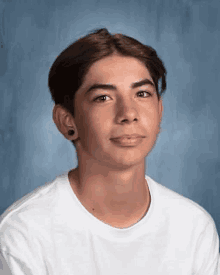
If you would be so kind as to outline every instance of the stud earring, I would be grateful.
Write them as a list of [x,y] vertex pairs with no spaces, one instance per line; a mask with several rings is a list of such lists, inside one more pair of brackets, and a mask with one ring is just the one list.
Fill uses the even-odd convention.
[[72,136],[73,134],[74,136],[75,131],[73,130],[69,130],[68,133],[68,135]]

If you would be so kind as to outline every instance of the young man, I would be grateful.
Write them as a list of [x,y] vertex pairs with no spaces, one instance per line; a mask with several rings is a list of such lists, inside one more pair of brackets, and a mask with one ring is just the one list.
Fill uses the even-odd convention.
[[54,101],[53,118],[57,127],[67,140],[71,140],[76,148],[78,159],[78,166],[50,183],[32,192],[10,207],[1,217],[0,232],[0,245],[3,263],[10,269],[12,274],[63,274],[67,275],[96,274],[126,274],[201,275],[218,275],[219,239],[213,219],[202,207],[157,183],[145,174],[145,158],[153,148],[159,133],[163,109],[161,96],[166,87],[166,71],[162,62],[153,49],[129,37],[120,34],[112,35],[105,29],[100,29],[78,40],[61,53],[51,68],[49,76],[49,86]]

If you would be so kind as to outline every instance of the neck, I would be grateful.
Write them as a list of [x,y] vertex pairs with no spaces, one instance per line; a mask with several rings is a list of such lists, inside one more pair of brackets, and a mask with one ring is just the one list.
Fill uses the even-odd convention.
[[94,164],[88,169],[89,165],[79,165],[76,169],[72,170],[69,176],[72,187],[77,196],[84,206],[90,211],[106,217],[110,215],[112,216],[125,217],[129,217],[138,213],[142,212],[146,209],[150,202],[150,196],[145,177],[145,161],[131,168],[122,170],[111,170],[107,167],[100,166],[99,164]]

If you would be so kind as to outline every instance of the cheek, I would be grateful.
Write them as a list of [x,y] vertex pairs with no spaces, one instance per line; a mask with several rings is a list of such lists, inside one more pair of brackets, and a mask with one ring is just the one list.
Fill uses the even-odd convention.
[[104,137],[110,133],[112,125],[112,121],[109,116],[112,116],[107,112],[108,113],[99,112],[95,112],[90,109],[90,111],[82,110],[81,115],[78,115],[77,122],[78,127],[77,128],[79,132],[79,135],[90,138],[90,139],[97,140],[100,138],[101,141],[103,136]]
[[88,118],[88,122],[90,126],[90,132],[92,135],[96,135],[97,139],[99,137],[103,137],[109,134],[110,131],[112,126],[112,117],[111,119],[108,115],[108,113],[103,113],[98,112],[100,113],[95,113],[91,114]]
[[145,125],[148,130],[149,134],[151,132],[156,132],[157,134],[160,124],[160,120],[159,113],[154,111],[150,112],[149,110],[146,114],[146,111],[144,117],[145,117],[144,122]]

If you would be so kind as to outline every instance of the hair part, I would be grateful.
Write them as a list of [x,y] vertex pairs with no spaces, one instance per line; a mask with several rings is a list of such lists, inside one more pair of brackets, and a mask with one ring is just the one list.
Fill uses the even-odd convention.
[[52,99],[55,104],[59,104],[72,114],[75,118],[74,105],[75,94],[81,86],[90,67],[96,62],[110,55],[117,54],[124,56],[137,58],[139,60],[143,63],[149,71],[155,85],[158,98],[159,99],[166,90],[166,70],[162,61],[158,56],[155,50],[151,47],[143,44],[131,37],[121,34],[110,34],[106,28],[102,28],[94,31],[76,41],[69,46],[57,57],[52,66],[49,73],[48,84]]

